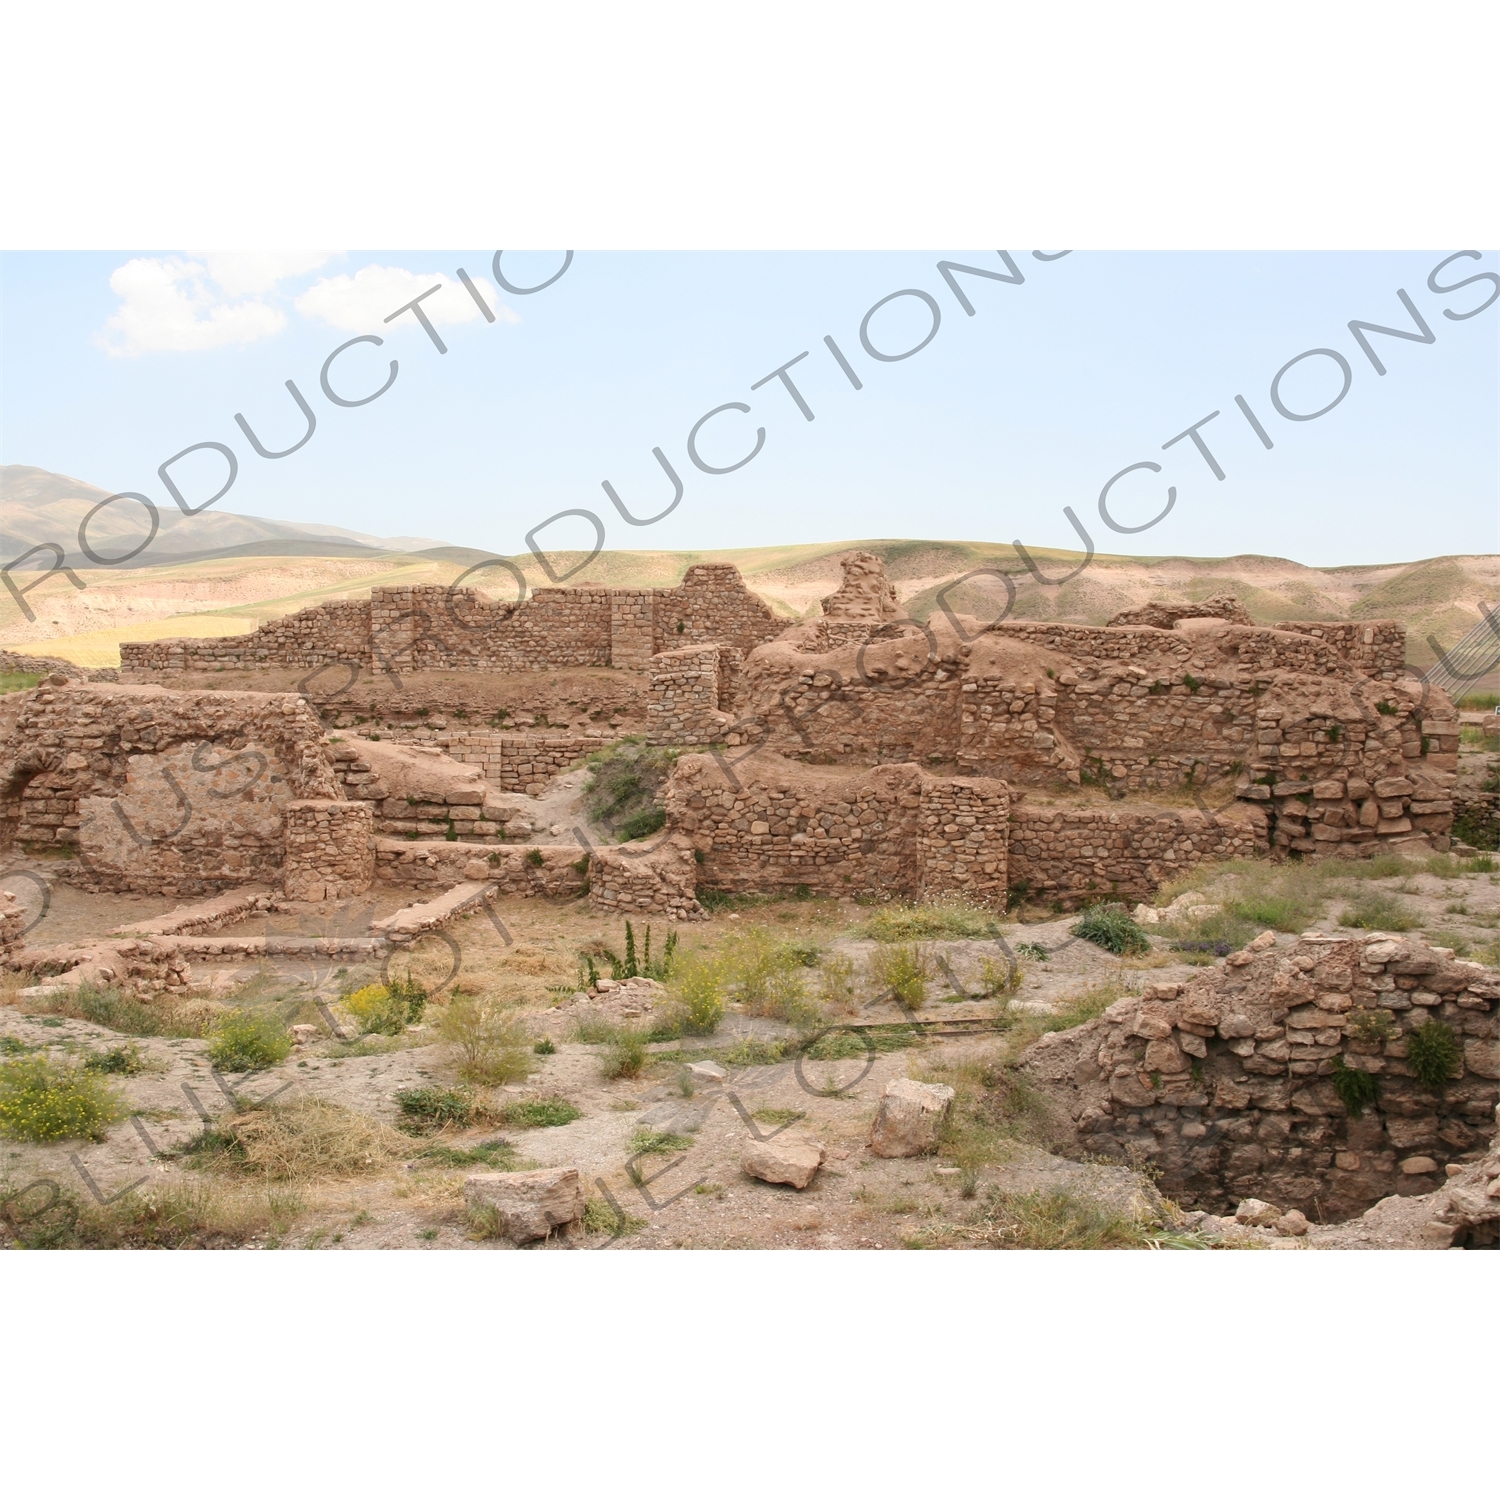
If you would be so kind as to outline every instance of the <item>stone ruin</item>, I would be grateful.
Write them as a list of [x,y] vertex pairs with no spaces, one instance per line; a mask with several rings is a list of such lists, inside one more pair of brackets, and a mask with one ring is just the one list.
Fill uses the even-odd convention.
[[[156,675],[157,683],[71,683],[57,675],[0,707],[0,843],[73,856],[67,877],[94,889],[199,897],[258,882],[305,901],[349,898],[379,879],[418,886],[458,883],[480,866],[499,888],[567,896],[585,888],[604,909],[693,916],[697,883],[720,889],[966,895],[1000,909],[1015,889],[1065,907],[1109,895],[1141,897],[1200,862],[1276,850],[1304,854],[1447,848],[1459,731],[1451,701],[1401,675],[1403,633],[1395,622],[1254,624],[1233,598],[1135,610],[1102,627],[1023,621],[982,622],[941,609],[925,625],[905,618],[879,558],[855,551],[820,617],[781,628],[730,566],[694,566],[675,590],[549,589],[520,605],[495,605],[466,590],[378,589],[370,602],[321,606],[232,639],[127,645],[124,676]],[[532,842],[523,866],[513,841],[530,835],[525,801],[606,737],[512,732],[447,719],[419,745],[327,733],[307,694],[173,689],[171,679],[204,662],[314,667],[345,659],[439,670],[523,662],[533,670],[609,662],[645,681],[644,737],[685,753],[666,790],[667,829],[646,845],[610,851]]]
[[[319,606],[238,639],[126,646],[125,683],[69,681],[63,673],[0,700],[0,845],[52,857],[56,874],[88,889],[178,897],[190,904],[92,943],[28,950],[15,898],[0,899],[0,959],[60,984],[87,978],[148,990],[185,987],[192,957],[298,949],[368,959],[477,907],[493,893],[588,898],[609,914],[696,918],[698,889],[926,898],[958,893],[1000,912],[1016,891],[1063,908],[1111,896],[1141,898],[1202,862],[1254,855],[1440,851],[1449,845],[1459,730],[1451,701],[1402,674],[1403,632],[1395,622],[1254,624],[1234,599],[1142,608],[1099,627],[1032,621],[981,622],[942,609],[924,624],[906,618],[877,557],[854,552],[818,618],[780,626],[732,568],[692,568],[678,590],[551,589],[516,607],[440,590],[378,590],[369,604]],[[1037,1082],[1066,1105],[1084,1151],[1155,1163],[1167,1191],[1225,1206],[1252,1189],[1319,1218],[1354,1211],[1381,1195],[1430,1192],[1448,1163],[1472,1148],[1497,1100],[1496,976],[1405,938],[1330,939],[1311,933],[1286,950],[1270,935],[1185,986],[1156,986],[1081,1029],[1044,1039],[1027,1058]],[[612,666],[642,683],[642,736],[682,751],[664,791],[666,826],[646,841],[595,848],[531,825],[530,799],[607,736],[497,729],[457,711],[383,735],[329,734],[310,693],[172,687],[203,664],[318,667],[334,660],[415,667],[419,687],[443,672]],[[413,904],[360,933],[328,938],[223,938],[246,915],[359,897],[376,882],[414,890]],[[1405,1059],[1411,1027],[1433,1016],[1461,1039],[1462,1063],[1438,1093],[1423,1090]],[[1341,1066],[1378,1076],[1378,1099],[1358,1120],[1345,1115],[1331,1080]]]

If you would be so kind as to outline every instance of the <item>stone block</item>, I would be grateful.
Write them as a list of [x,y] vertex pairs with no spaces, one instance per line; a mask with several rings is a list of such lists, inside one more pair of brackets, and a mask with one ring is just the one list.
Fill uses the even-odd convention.
[[937,1149],[943,1125],[955,1095],[950,1086],[923,1083],[907,1078],[896,1078],[888,1082],[880,1100],[869,1143],[870,1152],[881,1157],[908,1157],[931,1153]]
[[581,1221],[584,1209],[584,1196],[578,1171],[571,1167],[552,1167],[523,1172],[474,1174],[465,1179],[464,1196],[471,1207],[494,1210],[500,1234],[518,1244],[531,1243]]

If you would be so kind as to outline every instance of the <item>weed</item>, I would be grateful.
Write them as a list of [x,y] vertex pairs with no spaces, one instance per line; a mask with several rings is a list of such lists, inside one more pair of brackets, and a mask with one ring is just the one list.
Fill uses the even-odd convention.
[[995,917],[990,911],[960,898],[955,897],[917,905],[893,904],[882,909],[864,925],[863,935],[882,943],[907,943],[917,940],[939,938],[969,938],[985,936],[995,929]]
[[1346,1024],[1349,1035],[1360,1044],[1379,1045],[1388,1042],[1398,1034],[1393,1012],[1387,1009],[1356,1008],[1346,1014]]
[[765,1108],[753,1111],[753,1118],[760,1122],[777,1126],[789,1125],[805,1117],[805,1112],[797,1110],[781,1108]]
[[84,1059],[81,1066],[92,1072],[130,1076],[138,1075],[147,1069],[149,1061],[136,1044],[132,1042],[116,1046],[106,1052],[89,1052]]
[[703,954],[694,954],[678,963],[671,989],[673,1014],[680,1032],[691,1035],[710,1035],[718,1029],[725,1011],[725,967],[721,961]]
[[532,1050],[537,1055],[546,1056],[555,1054],[558,1049],[556,1043],[551,1039],[545,1037],[534,1043]]
[[642,739],[627,738],[588,758],[590,778],[583,791],[584,805],[591,819],[625,840],[647,836],[665,823],[665,815],[659,804],[661,792],[679,752],[646,745]]
[[1372,889],[1358,892],[1339,919],[1342,926],[1361,929],[1393,931],[1410,931],[1419,925],[1419,919],[1410,907],[1386,891]]
[[187,1149],[205,1165],[254,1172],[270,1180],[282,1181],[323,1177],[343,1177],[381,1169],[407,1152],[406,1144],[397,1133],[374,1118],[323,1098],[309,1097],[244,1111],[218,1123]]
[[342,1003],[359,1024],[363,1033],[395,1036],[403,1032],[408,1022],[408,1007],[404,998],[395,994],[385,984],[375,984],[360,988],[344,996]]
[[1151,951],[1150,944],[1144,932],[1122,907],[1114,904],[1102,904],[1090,908],[1071,929],[1072,934],[1091,942],[1119,956],[1141,955]]
[[545,861],[544,857],[539,848],[533,847],[528,852],[524,858],[526,863],[534,867],[541,867]]
[[403,1116],[419,1129],[428,1130],[448,1126],[467,1126],[472,1119],[476,1110],[473,1099],[469,1092],[430,1086],[399,1090],[394,1097]]
[[925,1001],[927,984],[936,969],[930,951],[925,945],[915,943],[883,945],[872,952],[867,960],[870,983],[878,990],[888,994],[899,1003],[912,1009],[919,1008]]
[[720,952],[722,981],[726,989],[736,992],[742,1005],[751,1014],[777,1018],[798,1026],[814,1026],[821,1018],[820,1006],[807,996],[804,975],[807,949],[781,941],[761,927],[752,926],[734,934]]
[[638,1077],[644,1067],[649,1032],[642,1028],[621,1027],[612,1029],[606,1044],[606,1050],[601,1061],[601,1075],[607,1079]]
[[84,983],[71,990],[47,997],[40,1008],[52,1014],[85,1020],[126,1035],[173,1037],[202,1037],[208,1009],[200,1005],[147,1004],[122,993],[116,986],[103,987]]
[[1015,951],[1018,957],[1038,962],[1046,962],[1049,957],[1047,950],[1040,944],[1033,942],[1022,942],[1016,945]]
[[455,1049],[459,1059],[458,1070],[460,1077],[471,1084],[494,1085],[519,1081],[528,1076],[533,1066],[524,1024],[497,1004],[470,996],[455,994],[443,1011],[437,1027],[439,1037]]
[[1454,1030],[1445,1023],[1433,1018],[1407,1032],[1408,1061],[1419,1082],[1431,1092],[1437,1093],[1457,1072],[1462,1062],[1462,1049]]
[[716,1060],[729,1067],[767,1066],[786,1060],[788,1043],[781,1039],[769,1041],[744,1037],[732,1047],[715,1054]]
[[507,1102],[496,1113],[496,1117],[502,1124],[517,1128],[560,1127],[582,1117],[583,1112],[568,1100],[556,1094]]
[[603,1197],[591,1197],[585,1201],[583,1223],[586,1230],[618,1237],[633,1233],[645,1226],[646,1220],[616,1209]]
[[256,1071],[282,1063],[292,1050],[293,1040],[279,1020],[268,1012],[241,1010],[228,1013],[217,1020],[209,1033],[208,1057],[222,1072],[237,1073]]
[[125,1102],[96,1073],[56,1063],[44,1056],[20,1057],[0,1065],[0,1132],[11,1138],[42,1143],[73,1138],[103,1140],[109,1125],[125,1116]]
[[1020,990],[1024,981],[1025,971],[1019,963],[1011,962],[1001,965],[988,956],[981,960],[980,983],[983,994],[988,997],[1016,994]]
[[1330,1081],[1348,1116],[1352,1119],[1360,1119],[1365,1109],[1374,1104],[1378,1095],[1378,1082],[1375,1075],[1361,1069],[1348,1067],[1339,1059],[1335,1057]]
[[825,1007],[837,1012],[847,1011],[853,1007],[855,996],[853,960],[842,954],[831,954],[823,960],[820,971],[818,1000]]
[[988,1243],[998,1248],[1059,1250],[1143,1248],[1149,1241],[1149,1225],[1099,1202],[1079,1199],[1060,1189],[1017,1194],[991,1190],[981,1217]]
[[517,1163],[516,1151],[512,1144],[501,1137],[467,1148],[458,1148],[439,1143],[428,1146],[418,1154],[417,1160],[442,1168],[452,1168],[481,1165],[504,1171],[514,1170]]
[[636,1156],[658,1154],[671,1154],[688,1150],[695,1144],[690,1137],[669,1132],[655,1131],[644,1127],[636,1131],[631,1144],[631,1155]]

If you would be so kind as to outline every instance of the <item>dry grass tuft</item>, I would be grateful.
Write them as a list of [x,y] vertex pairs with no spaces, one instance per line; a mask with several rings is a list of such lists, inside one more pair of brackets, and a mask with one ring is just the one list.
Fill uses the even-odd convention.
[[214,1163],[257,1173],[274,1182],[353,1176],[382,1170],[411,1153],[410,1143],[380,1121],[326,1099],[311,1097],[244,1112],[222,1122],[202,1139],[198,1154],[208,1154]]

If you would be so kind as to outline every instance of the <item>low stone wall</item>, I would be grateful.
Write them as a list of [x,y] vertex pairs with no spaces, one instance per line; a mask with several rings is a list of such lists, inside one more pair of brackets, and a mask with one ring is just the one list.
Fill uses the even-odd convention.
[[282,871],[282,885],[288,899],[312,901],[337,900],[363,893],[372,884],[375,872],[373,820],[369,807],[362,803],[321,799],[292,801],[286,808],[285,855]]
[[1010,811],[1009,861],[1010,890],[1037,900],[1056,901],[1068,908],[1110,896],[1140,900],[1151,898],[1158,886],[1205,862],[1250,857],[1265,846],[1264,820],[1249,809],[1234,808],[1230,814],[1212,815],[1197,811],[1138,807],[1080,808],[1047,807],[1022,801]]
[[691,841],[681,836],[672,836],[652,844],[596,848],[591,859],[589,895],[594,908],[609,914],[627,917],[638,914],[660,914],[677,921],[697,920],[707,916],[695,897],[698,870]]
[[[1421,1195],[1443,1184],[1445,1166],[1481,1152],[1500,1091],[1500,974],[1413,939],[1377,934],[1354,940],[1310,935],[1284,948],[1269,934],[1186,985],[1160,984],[1116,1002],[1097,1021],[1045,1038],[1022,1058],[1030,1077],[1064,1107],[1076,1126],[1079,1147],[1088,1154],[1152,1163],[1163,1191],[1184,1205],[1223,1212],[1245,1197],[1262,1198],[1324,1222],[1353,1217],[1387,1195]],[[1434,1090],[1421,1083],[1411,1062],[1414,1029],[1435,1024],[1455,1049],[1456,1063],[1447,1081]],[[1331,1080],[1340,1066],[1372,1078],[1374,1098],[1356,1115],[1344,1108]]]
[[1406,655],[1405,628],[1399,621],[1377,620],[1366,622],[1287,621],[1278,623],[1275,629],[1309,635],[1322,640],[1353,666],[1367,675],[1391,680],[1403,674]]
[[686,835],[700,856],[698,885],[737,892],[789,891],[801,886],[822,893],[920,897],[960,891],[982,902],[1004,906],[1008,793],[1002,782],[979,778],[936,778],[914,765],[883,766],[841,777],[812,776],[762,763],[739,766],[731,779],[710,756],[681,756],[669,782],[665,802],[670,830]]
[[476,843],[415,841],[377,838],[373,841],[377,876],[383,883],[422,888],[447,888],[474,877],[466,872],[479,862],[486,866],[482,879],[495,883],[505,894],[562,898],[581,896],[588,886],[589,856],[576,845],[538,845],[498,849]]

